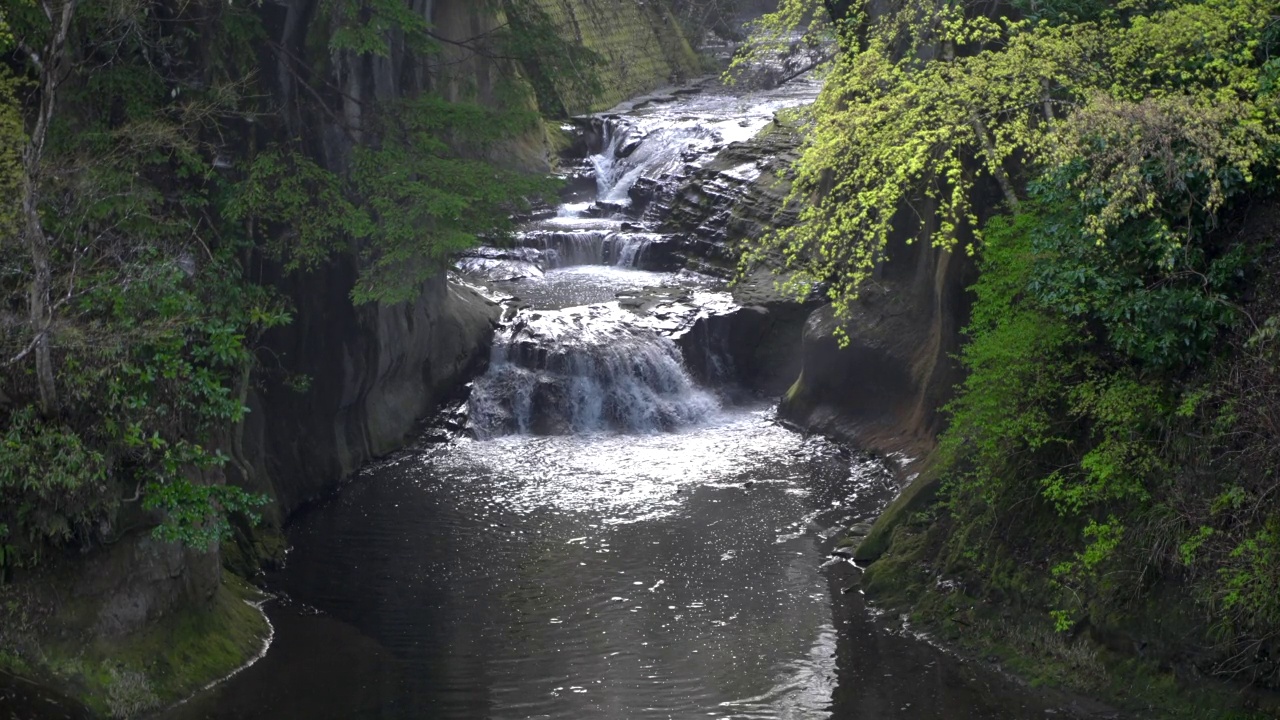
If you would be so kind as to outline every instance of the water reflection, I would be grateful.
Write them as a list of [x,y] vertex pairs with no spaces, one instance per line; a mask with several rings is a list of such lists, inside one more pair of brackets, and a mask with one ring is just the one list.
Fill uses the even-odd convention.
[[[371,717],[512,718],[826,717],[835,678],[830,601],[816,538],[825,521],[853,506],[875,507],[888,495],[888,477],[875,463],[850,457],[822,439],[805,439],[774,424],[764,408],[732,410],[679,434],[511,437],[424,448],[369,470],[334,501],[305,514],[294,527],[289,567],[272,583],[376,644],[379,661],[356,664],[350,678],[327,678],[328,684],[349,682],[367,697],[370,684],[387,692]],[[274,695],[310,693],[305,682],[291,688],[272,677]],[[184,717],[221,717],[216,702],[205,702]],[[230,687],[253,693],[252,669]],[[386,682],[385,656],[394,658],[396,681]],[[359,667],[379,667],[380,679],[359,676]],[[284,622],[278,645],[293,643]]]

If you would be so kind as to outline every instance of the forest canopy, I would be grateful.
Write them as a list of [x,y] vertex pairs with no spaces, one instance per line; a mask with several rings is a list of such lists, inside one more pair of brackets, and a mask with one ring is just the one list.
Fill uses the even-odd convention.
[[812,199],[798,224],[775,234],[745,258],[749,264],[779,253],[795,274],[789,285],[801,294],[814,282],[830,282],[828,294],[842,317],[894,232],[972,252],[982,240],[982,224],[997,202],[974,203],[985,191],[1014,212],[1033,190],[1050,182],[1084,203],[1083,231],[1104,246],[1130,222],[1148,222],[1168,256],[1193,243],[1224,205],[1274,161],[1276,87],[1280,61],[1269,56],[1277,34],[1274,3],[1255,1],[1076,3],[994,6],[987,3],[906,3],[870,19],[855,8],[834,20],[812,0],[784,0],[778,13],[763,20],[760,47],[794,32],[826,32],[841,45],[813,114],[815,125],[797,170],[792,198]]

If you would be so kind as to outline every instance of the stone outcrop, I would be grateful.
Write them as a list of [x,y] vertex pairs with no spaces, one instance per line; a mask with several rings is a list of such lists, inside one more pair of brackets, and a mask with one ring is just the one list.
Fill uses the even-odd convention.
[[[654,195],[648,214],[665,218],[664,229],[677,234],[691,267],[707,274],[730,276],[736,271],[737,246],[744,241],[758,239],[771,229],[795,224],[798,210],[785,204],[791,185],[785,174],[797,158],[802,137],[795,128],[775,121],[753,139],[727,146],[709,163],[695,170],[682,182]],[[761,277],[748,282],[750,286],[770,284]]]
[[[883,553],[898,522],[936,497],[938,477],[932,470],[932,454],[945,420],[941,410],[962,378],[955,356],[961,345],[961,329],[967,321],[970,304],[966,289],[976,278],[976,269],[968,256],[930,245],[927,228],[916,238],[899,232],[887,246],[885,259],[852,305],[850,318],[838,320],[829,304],[814,311],[804,325],[801,372],[779,406],[779,417],[801,428],[831,436],[868,450],[897,458],[901,493],[879,518],[854,553],[859,561],[871,561]],[[849,342],[842,348],[834,331],[842,328]]]
[[[21,622],[38,629],[44,641],[78,642],[85,637],[109,639],[127,635],[183,607],[212,598],[219,586],[221,570],[217,554],[200,552],[155,539],[144,532],[127,534],[116,542],[108,544],[83,561],[62,563],[30,582],[21,583],[7,591],[9,597],[18,596],[26,603],[28,613]],[[0,632],[0,640],[14,649],[33,639],[14,626],[15,633]],[[6,622],[17,622],[17,618],[6,618]]]
[[[798,210],[785,202],[791,188],[786,173],[797,157],[802,137],[793,127],[776,121],[749,141],[731,144],[679,182],[657,187],[645,202],[645,217],[663,218],[661,230],[672,235],[677,255],[690,270],[731,279],[735,275],[739,244],[757,239],[772,229],[795,223]],[[765,395],[779,396],[792,384],[800,369],[802,330],[806,317],[818,303],[797,300],[773,289],[778,278],[765,269],[738,280],[733,289],[733,299],[738,306],[733,312],[713,314],[701,320],[679,339],[692,373],[705,380],[734,382]]]
[[[269,375],[249,397],[250,412],[244,424],[236,451],[241,466],[252,470],[236,480],[273,495],[280,519],[308,500],[326,492],[365,463],[401,447],[416,423],[484,368],[500,308],[467,287],[449,282],[442,276],[428,282],[416,302],[390,306],[353,306],[344,294],[335,294],[325,288],[348,287],[355,269],[348,267],[345,285],[341,267],[287,282],[298,308],[296,321],[268,338],[269,347],[289,376]],[[309,387],[300,393],[286,379],[299,376],[309,378]]]

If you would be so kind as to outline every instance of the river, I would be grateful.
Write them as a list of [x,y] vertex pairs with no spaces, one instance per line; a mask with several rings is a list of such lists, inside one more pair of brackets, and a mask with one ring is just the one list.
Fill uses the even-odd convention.
[[596,144],[560,208],[527,224],[516,247],[484,249],[459,262],[461,272],[507,306],[487,373],[475,381],[469,401],[445,418],[463,433],[429,428],[412,447],[363,471],[334,496],[300,511],[287,530],[291,547],[286,566],[266,580],[276,599],[265,606],[277,633],[269,653],[249,669],[164,715],[174,720],[249,718],[610,718],[615,719],[1042,718],[1062,707],[936,648],[872,611],[857,592],[839,594],[854,568],[834,568],[825,551],[836,528],[875,517],[896,489],[885,463],[774,422],[772,401],[733,386],[731,357],[712,357],[695,376],[678,340],[700,321],[735,308],[721,280],[682,270],[652,214],[629,211],[637,184],[670,185],[729,143],[753,137],[780,109],[812,101],[817,85],[801,82],[768,92],[735,92],[713,85],[632,104],[598,120]]

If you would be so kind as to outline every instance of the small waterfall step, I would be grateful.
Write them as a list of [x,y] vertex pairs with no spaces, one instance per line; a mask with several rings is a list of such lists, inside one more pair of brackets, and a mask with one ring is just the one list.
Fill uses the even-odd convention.
[[470,428],[480,439],[512,434],[562,435],[606,431],[641,433],[667,431],[697,423],[720,409],[717,397],[698,386],[685,367],[681,349],[673,340],[651,329],[634,324],[631,314],[615,305],[583,307],[562,311],[520,311],[495,339],[489,371],[474,383],[469,404]]
[[673,254],[674,239],[670,235],[642,232],[608,230],[536,230],[523,233],[516,239],[520,246],[540,251],[543,270],[578,265],[607,265],[650,270],[669,271],[679,269],[681,263]]

